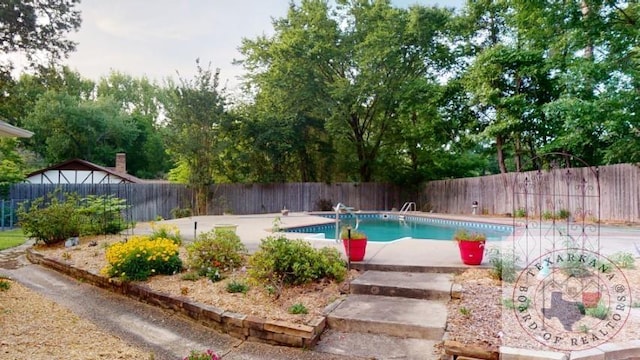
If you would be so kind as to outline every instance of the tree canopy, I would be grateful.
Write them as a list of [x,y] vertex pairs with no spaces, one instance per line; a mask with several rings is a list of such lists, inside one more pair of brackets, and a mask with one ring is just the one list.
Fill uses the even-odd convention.
[[[549,152],[568,152],[594,165],[640,161],[640,4],[636,1],[586,0],[561,1],[489,0],[470,1],[461,9],[424,6],[396,7],[391,0],[304,0],[292,3],[284,17],[273,19],[271,34],[244,39],[239,46],[241,57],[237,62],[245,69],[243,102],[231,103],[218,81],[219,71],[198,64],[196,77],[159,84],[116,71],[94,82],[63,66],[49,66],[3,83],[0,115],[36,133],[32,139],[3,143],[1,159],[11,180],[33,164],[34,157],[47,164],[78,156],[107,166],[117,152],[127,152],[131,171],[140,177],[162,177],[189,183],[200,191],[199,212],[206,212],[207,187],[219,182],[356,181],[380,181],[417,187],[426,180],[479,175],[530,169],[536,156]],[[76,1],[7,1],[0,8],[5,51],[46,51],[58,58],[74,48],[63,36],[79,26],[79,16],[73,8]],[[23,29],[25,37],[11,38],[8,28],[33,20],[32,14],[48,6],[61,26]],[[49,43],[22,40],[49,33]],[[35,154],[20,163],[17,154]]]

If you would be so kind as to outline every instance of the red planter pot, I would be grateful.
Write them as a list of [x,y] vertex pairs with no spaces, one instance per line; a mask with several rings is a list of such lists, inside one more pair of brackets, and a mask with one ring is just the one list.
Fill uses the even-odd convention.
[[457,240],[460,252],[461,259],[464,264],[469,265],[481,265],[483,258],[485,245],[485,241],[471,241]]
[[367,239],[365,238],[363,239],[342,239],[345,250],[345,254],[346,254],[350,261],[361,261],[364,259],[366,248],[367,243]]
[[596,291],[597,292],[583,292],[582,295],[582,302],[585,308],[594,308],[598,306],[599,301],[601,297],[601,293]]

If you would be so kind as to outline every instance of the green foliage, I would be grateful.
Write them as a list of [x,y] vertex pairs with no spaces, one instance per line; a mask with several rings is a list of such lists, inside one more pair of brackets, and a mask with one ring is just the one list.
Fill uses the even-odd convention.
[[569,218],[571,214],[569,210],[565,209],[561,209],[557,211],[556,217],[557,219],[564,220]]
[[455,232],[454,236],[454,240],[459,241],[486,241],[486,235],[483,233],[477,232],[473,232],[467,229],[459,229]]
[[81,227],[81,217],[77,210],[79,205],[79,197],[75,194],[62,194],[62,200],[58,199],[57,191],[47,204],[44,197],[40,197],[34,200],[29,204],[25,202],[21,203],[17,212],[19,223],[26,236],[34,238],[47,244],[53,244],[64,241],[68,238],[79,235]]
[[471,310],[466,307],[462,306],[464,307],[460,307],[459,310],[460,314],[466,317],[470,317],[472,312],[471,311]]
[[24,162],[20,155],[17,140],[12,138],[0,137],[0,184],[8,184],[17,183],[25,179],[25,175],[26,171]]
[[124,220],[122,212],[128,207],[125,200],[109,195],[96,196],[91,195],[81,200],[76,193],[62,193],[55,191],[51,196],[50,201],[46,202],[44,197],[40,197],[34,200],[29,204],[25,202],[21,203],[17,212],[19,223],[26,235],[47,244],[51,244],[63,241],[70,237],[82,235],[113,234],[118,233],[131,225]]
[[296,303],[289,307],[288,312],[291,314],[307,314],[308,312],[308,310],[304,304],[300,303]]
[[209,267],[205,269],[203,269],[198,273],[203,276],[204,276],[210,280],[210,281],[215,283],[224,279],[224,277],[221,272],[217,267]]
[[[75,49],[75,42],[65,39],[66,35],[80,28],[81,20],[80,11],[76,7],[77,1],[66,0],[57,2],[26,2],[20,1],[13,3],[6,3],[2,13],[2,31],[0,31],[0,49],[4,55],[23,55],[29,64],[36,65],[39,59],[46,59],[52,62],[62,59],[70,52]],[[4,73],[12,67],[4,62],[1,67],[3,72],[2,77],[8,76]]]
[[80,231],[82,235],[116,234],[132,226],[124,219],[123,212],[129,207],[126,203],[126,200],[112,195],[104,195],[98,196],[94,195],[90,195],[82,199],[78,208],[78,213],[81,217],[81,227]]
[[351,226],[343,226],[341,230],[340,235],[341,239],[365,239],[367,238],[366,234],[363,232],[350,227]]
[[187,217],[191,217],[192,215],[192,210],[189,208],[184,208],[176,207],[171,210],[171,214],[174,219]]
[[515,213],[515,217],[518,218],[522,218],[527,216],[527,212],[525,208],[518,208]]
[[163,99],[166,111],[167,124],[166,129],[168,133],[166,140],[167,148],[175,161],[183,165],[188,172],[188,184],[195,188],[195,215],[205,215],[209,199],[208,186],[213,183],[213,173],[221,172],[219,167],[221,153],[226,146],[226,139],[223,135],[223,126],[229,117],[224,107],[225,101],[223,91],[219,90],[219,71],[214,71],[209,67],[203,68],[198,60],[196,60],[196,74],[193,80],[181,79],[179,84],[168,89],[166,98]]
[[153,240],[146,236],[133,236],[123,243],[116,243],[110,246],[106,252],[106,257],[108,265],[102,271],[111,277],[118,276],[127,280],[145,280],[150,276],[158,274],[166,274],[170,275],[178,273],[182,270],[182,260],[179,258],[178,247],[171,239],[157,239]]
[[333,209],[333,203],[330,199],[319,198],[315,203],[315,210],[318,211],[332,211]]
[[606,306],[602,300],[600,301],[599,301],[596,307],[592,308],[585,308],[585,314],[599,319],[602,320],[606,319],[609,314],[609,307]]
[[232,293],[245,293],[249,290],[249,286],[245,283],[240,281],[232,280],[227,284],[226,288],[227,292]]
[[509,298],[505,298],[504,300],[503,298],[503,304],[505,308],[512,310],[516,309],[520,312],[523,312],[527,310],[531,306],[532,302],[530,298],[518,299],[515,302],[513,299]]
[[6,280],[0,279],[0,291],[7,291],[10,289],[11,285],[11,283],[10,282]]
[[216,353],[209,349],[203,352],[194,350],[192,350],[188,356],[183,359],[184,360],[220,360],[220,358]]
[[216,269],[222,272],[227,272],[241,267],[244,263],[244,256],[246,252],[246,248],[239,238],[234,232],[230,231],[218,230],[220,231],[212,231],[200,234],[197,240],[187,247],[188,255],[187,265],[190,269],[197,272],[201,275],[205,275],[211,271],[211,269]]
[[151,239],[163,238],[172,240],[178,246],[182,244],[182,239],[179,228],[177,226],[169,224],[158,224],[152,221],[151,225],[152,233],[150,236]]
[[562,272],[569,276],[580,277],[588,276],[594,272],[599,271],[597,272],[609,273],[613,270],[612,267],[608,261],[600,259],[590,253],[584,253],[577,249],[569,249],[564,255],[564,261],[561,262],[561,266],[560,268]]
[[196,272],[185,272],[181,277],[182,280],[189,281],[197,281],[200,277],[200,275]]
[[511,254],[506,254],[500,251],[500,249],[494,248],[489,251],[489,260],[492,267],[491,272],[492,276],[499,280],[505,281],[510,283],[515,281],[517,276],[516,267],[516,258]]
[[576,304],[576,305],[581,315],[585,315],[586,313],[586,309],[583,303],[580,302]]
[[18,246],[22,244],[27,240],[21,229],[14,229],[12,230],[0,231],[0,251],[9,248]]
[[118,151],[127,151],[136,147],[136,140],[141,136],[141,132],[134,126],[131,116],[120,105],[111,98],[99,98],[95,100],[89,100],[60,91],[49,90],[38,99],[34,109],[25,120],[25,126],[34,132],[34,136],[29,140],[33,150],[41,154],[49,163],[56,163],[75,158],[79,158],[106,166],[112,164]]
[[635,269],[635,259],[632,253],[626,252],[618,252],[609,256],[609,260],[618,267],[622,269]]
[[270,283],[273,285],[288,284],[298,285],[324,278],[334,279],[339,282],[345,279],[346,273],[346,267],[337,250],[333,248],[314,249],[309,243],[302,240],[290,240],[283,236],[269,237],[262,240],[258,251],[251,256],[249,261],[250,267],[249,274],[259,281]]
[[553,220],[555,218],[553,213],[551,211],[545,210],[542,214],[542,219],[545,220]]
[[590,330],[588,326],[584,324],[583,324],[579,326],[579,331],[583,333],[588,334]]

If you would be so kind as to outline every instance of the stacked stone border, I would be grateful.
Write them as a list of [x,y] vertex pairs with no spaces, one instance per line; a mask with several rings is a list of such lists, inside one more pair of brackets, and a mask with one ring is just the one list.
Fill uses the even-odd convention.
[[133,298],[141,302],[172,310],[187,316],[208,327],[242,340],[257,341],[271,344],[312,349],[315,346],[326,326],[326,317],[317,317],[305,324],[297,324],[281,321],[266,320],[258,317],[236,313],[208,305],[191,301],[186,298],[175,298],[160,292],[151,289],[145,285],[108,278],[94,274],[85,270],[79,269],[46,257],[29,247],[26,251],[28,260],[98,287]]
[[453,340],[444,340],[444,350],[446,355],[445,359],[464,360],[574,360],[625,360],[640,359],[640,340],[634,340],[626,342],[616,343],[606,343],[588,350],[574,351],[567,355],[561,352],[531,350],[518,348],[506,347],[500,347],[498,351],[493,351],[481,346],[464,344]]

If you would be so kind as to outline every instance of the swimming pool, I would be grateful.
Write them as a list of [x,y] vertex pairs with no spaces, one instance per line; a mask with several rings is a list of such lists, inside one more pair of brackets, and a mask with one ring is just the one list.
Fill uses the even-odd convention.
[[[479,232],[485,233],[489,241],[501,240],[502,238],[511,234],[512,226],[464,221],[449,220],[416,216],[405,216],[402,222],[398,215],[392,214],[368,213],[365,214],[357,214],[358,222],[358,230],[363,231],[370,241],[388,242],[405,238],[440,240],[452,240],[454,234],[458,229],[463,228]],[[335,239],[335,223],[328,224],[288,228],[287,232],[314,234],[315,238]],[[356,220],[351,214],[340,215],[340,226],[348,225],[355,228]],[[335,215],[321,215],[325,217],[335,218]]]

